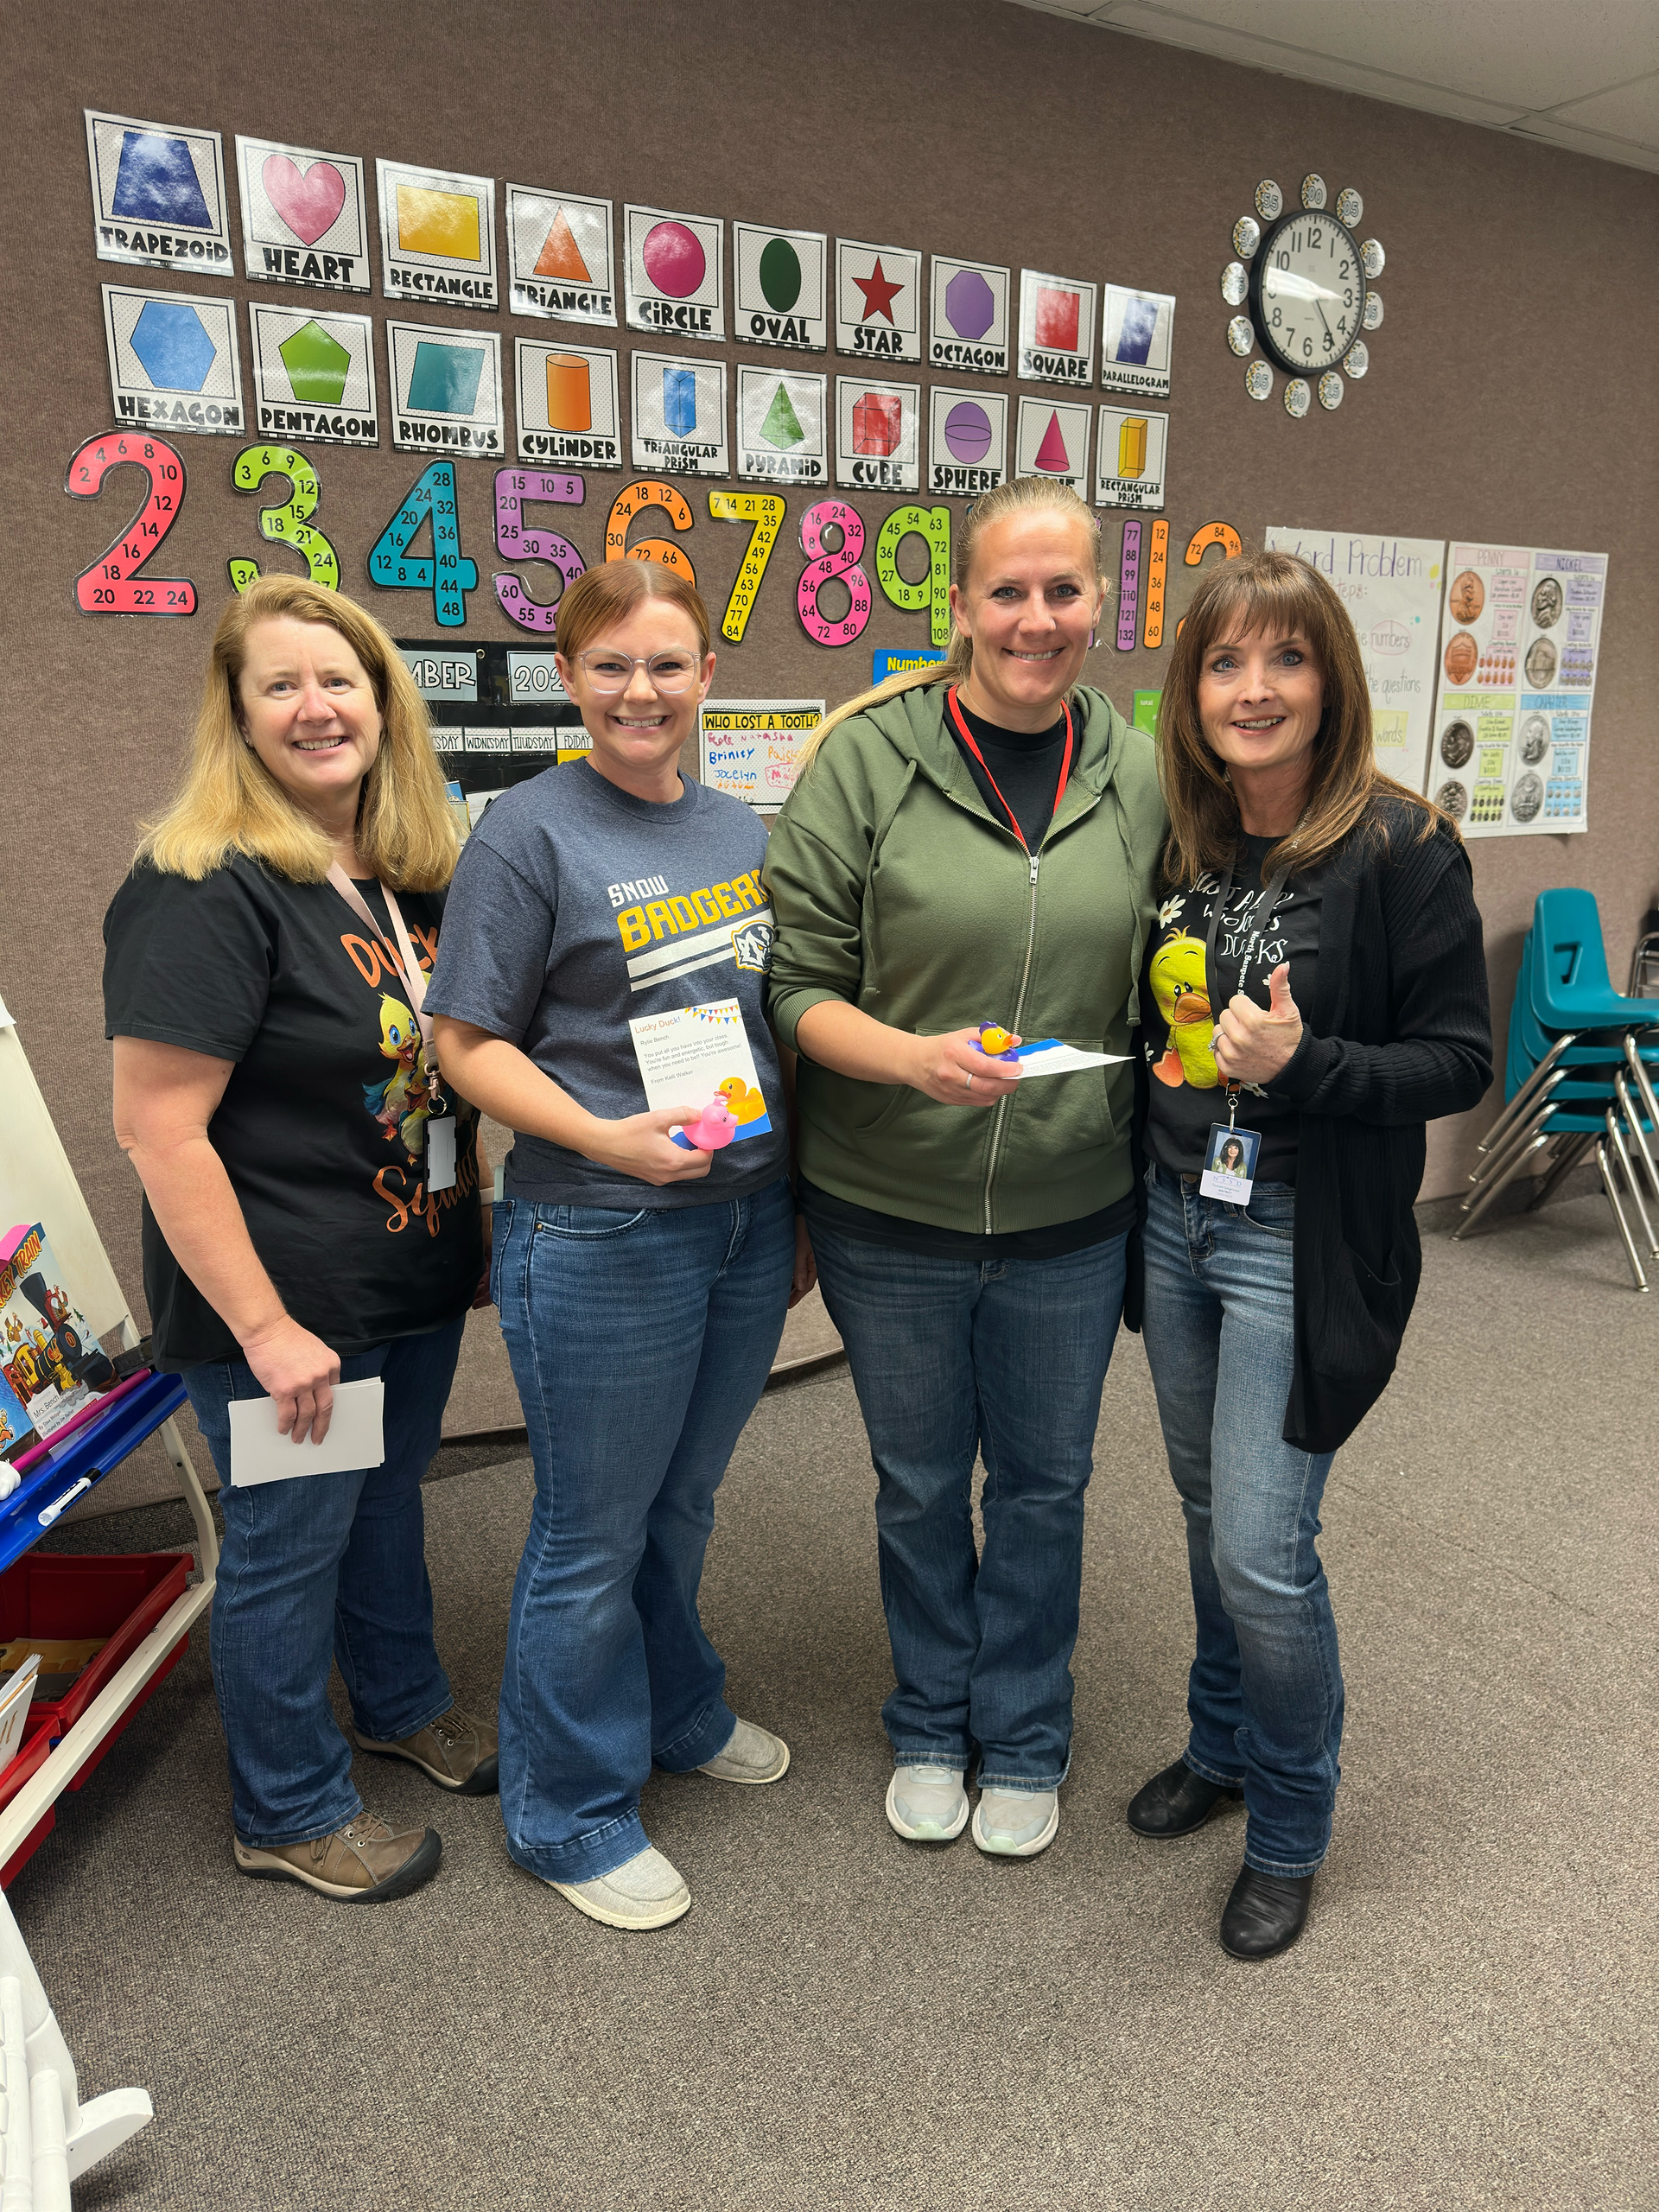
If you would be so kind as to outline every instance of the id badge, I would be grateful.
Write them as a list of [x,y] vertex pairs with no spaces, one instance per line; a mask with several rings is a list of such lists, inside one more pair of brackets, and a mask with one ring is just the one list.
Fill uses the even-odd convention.
[[452,1115],[429,1121],[426,1130],[427,1149],[427,1186],[429,1192],[435,1193],[452,1189],[456,1182],[457,1163],[457,1121]]
[[1201,1196],[1243,1208],[1249,1205],[1253,1185],[1255,1166],[1262,1140],[1260,1133],[1229,1124],[1211,1124],[1198,1186]]

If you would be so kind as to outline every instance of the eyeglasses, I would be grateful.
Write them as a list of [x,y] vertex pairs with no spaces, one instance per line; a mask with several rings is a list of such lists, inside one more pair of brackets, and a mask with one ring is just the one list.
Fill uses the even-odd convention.
[[691,654],[666,651],[649,657],[630,657],[604,647],[582,651],[575,658],[594,694],[607,696],[624,690],[631,682],[634,668],[643,668],[656,691],[670,695],[682,692],[696,680],[699,663]]

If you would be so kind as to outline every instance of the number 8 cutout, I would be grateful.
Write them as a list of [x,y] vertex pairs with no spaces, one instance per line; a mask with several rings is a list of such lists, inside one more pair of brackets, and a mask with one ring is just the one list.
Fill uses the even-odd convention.
[[[816,642],[830,648],[852,644],[861,635],[870,617],[872,601],[871,582],[860,563],[865,543],[865,527],[857,512],[844,502],[832,499],[817,502],[803,515],[799,540],[809,562],[798,586],[798,609],[803,627]],[[837,621],[826,618],[820,610],[819,595],[823,584],[838,579],[849,590],[850,603],[847,615]],[[823,531],[833,525],[839,530],[842,543],[834,552],[824,550]]]

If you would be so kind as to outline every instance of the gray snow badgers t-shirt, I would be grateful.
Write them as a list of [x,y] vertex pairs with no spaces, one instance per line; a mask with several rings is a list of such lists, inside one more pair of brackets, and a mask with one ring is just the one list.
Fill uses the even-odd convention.
[[653,804],[624,792],[582,760],[547,770],[495,799],[467,840],[447,900],[438,960],[426,996],[426,1010],[466,1021],[514,1044],[588,1111],[611,1120],[645,1111],[647,1099],[628,1024],[638,1018],[736,998],[764,1103],[734,1099],[740,1134],[715,1154],[708,1178],[659,1188],[539,1138],[518,1133],[506,1166],[505,1190],[513,1198],[626,1209],[685,1207],[731,1199],[772,1182],[787,1166],[787,1134],[778,1058],[765,1015],[764,988],[774,929],[761,880],[766,833],[746,804],[687,778],[677,801]]

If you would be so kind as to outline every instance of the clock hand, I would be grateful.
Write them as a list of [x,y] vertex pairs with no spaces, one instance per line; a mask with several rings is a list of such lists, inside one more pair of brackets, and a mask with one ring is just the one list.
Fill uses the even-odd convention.
[[1335,341],[1334,335],[1325,315],[1322,305],[1316,300],[1314,303],[1319,313],[1327,337],[1334,346]]

